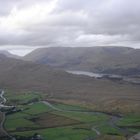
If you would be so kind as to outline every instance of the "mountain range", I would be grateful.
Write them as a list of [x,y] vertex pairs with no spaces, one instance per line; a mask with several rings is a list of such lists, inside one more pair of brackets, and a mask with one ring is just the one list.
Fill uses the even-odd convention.
[[62,69],[67,70],[79,70],[92,72],[101,73],[119,74],[122,75],[139,75],[140,73],[140,49],[135,49],[127,47],[109,47],[103,46],[105,47],[54,47],[37,49],[27,55],[22,59],[35,62],[42,64],[46,64],[53,67]]

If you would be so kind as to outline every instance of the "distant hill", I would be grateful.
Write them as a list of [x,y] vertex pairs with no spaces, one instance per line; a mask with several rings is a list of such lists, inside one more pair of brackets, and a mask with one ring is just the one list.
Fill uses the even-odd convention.
[[5,50],[0,50],[0,54],[3,54],[8,57],[15,58],[19,59],[20,57],[16,55],[12,54],[9,52]]
[[46,64],[55,67],[70,70],[81,70],[93,72],[110,73],[118,74],[131,75],[140,74],[140,49],[135,49],[127,47],[79,47],[75,48],[65,47],[52,47],[50,48],[45,48],[37,49],[24,57],[23,59],[26,60],[36,62],[43,64]]
[[[107,106],[112,108],[116,108],[117,106],[117,101],[119,101],[119,105],[121,108],[121,103],[129,105],[129,108],[133,110],[139,108],[139,96],[140,86],[138,85],[134,85],[126,83],[119,81],[118,82],[105,79],[98,79],[92,78],[85,76],[78,76],[66,73],[65,71],[54,69],[46,65],[38,64],[32,62],[28,62],[16,59],[6,57],[5,55],[0,55],[0,88],[2,88],[14,91],[13,93],[18,92],[18,93],[26,91],[35,91],[42,92],[47,95],[48,98],[50,98],[68,101],[72,101],[88,103],[96,103],[101,106]],[[109,105],[112,104],[112,106]]]

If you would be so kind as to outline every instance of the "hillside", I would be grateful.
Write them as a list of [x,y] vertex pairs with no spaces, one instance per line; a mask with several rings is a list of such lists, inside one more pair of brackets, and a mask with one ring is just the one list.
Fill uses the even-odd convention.
[[49,48],[46,48],[38,49],[25,56],[23,59],[49,65],[55,67],[70,70],[81,70],[93,72],[110,73],[118,74],[131,75],[140,74],[140,49],[136,49],[125,47],[79,47],[75,48],[65,47],[53,47]]
[[[128,109],[137,110],[140,104],[139,103],[139,96],[140,86],[121,82],[117,82],[105,79],[97,79],[91,78],[84,76],[77,76],[70,74],[67,73],[61,70],[55,70],[48,66],[31,62],[28,62],[16,59],[9,58],[3,55],[0,55],[0,87],[3,88],[14,91],[19,92],[19,93],[25,91],[35,91],[42,92],[47,95],[47,98],[51,98],[61,100],[77,102],[81,102],[95,104],[102,106],[109,107],[116,109],[118,105],[121,108],[123,108],[122,104],[125,105],[129,105]],[[127,110],[127,107],[124,109]],[[111,104],[112,106],[109,105]]]

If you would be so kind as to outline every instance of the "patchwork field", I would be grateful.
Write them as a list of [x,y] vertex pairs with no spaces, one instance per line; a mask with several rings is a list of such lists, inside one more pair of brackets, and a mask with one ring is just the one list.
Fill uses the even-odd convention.
[[134,115],[130,114],[132,115],[128,115],[122,118],[117,124],[118,126],[122,128],[126,128],[132,132],[136,132],[136,133],[140,132],[140,116],[138,115],[136,115],[132,114]]
[[[126,135],[131,135],[136,133],[140,131],[140,115],[125,114],[123,117],[119,117],[100,112],[95,112],[84,107],[77,105],[70,105],[58,102],[42,102],[42,96],[37,95],[37,92],[35,95],[32,93],[27,93],[29,94],[19,95],[15,97],[11,97],[7,94],[8,101],[11,103],[16,99],[17,100],[16,105],[20,111],[9,114],[6,117],[5,126],[6,130],[12,135],[17,136],[31,137],[34,133],[39,133],[44,139],[55,140],[85,140],[89,139],[108,140],[125,140]],[[28,100],[31,101],[38,96],[37,102],[24,102]],[[19,99],[23,99],[22,101]]]
[[31,121],[35,122],[36,123],[41,126],[46,127],[58,127],[70,125],[78,124],[81,122],[76,120],[75,120],[68,117],[63,116],[51,113],[44,113],[42,114],[37,117],[32,118]]

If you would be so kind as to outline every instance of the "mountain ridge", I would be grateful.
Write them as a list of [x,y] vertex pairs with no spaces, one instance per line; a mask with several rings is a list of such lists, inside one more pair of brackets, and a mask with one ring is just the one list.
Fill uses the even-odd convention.
[[140,49],[135,49],[128,47],[79,47],[75,48],[69,47],[53,47],[49,48],[44,48],[38,49],[30,53],[23,57],[24,60],[37,62],[38,63],[50,65],[50,66],[62,69],[71,70],[80,70],[92,72],[107,73],[120,74],[125,75],[129,75],[140,74],[140,61],[139,63],[140,55]]

